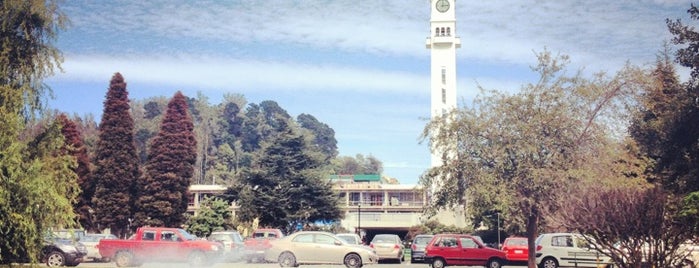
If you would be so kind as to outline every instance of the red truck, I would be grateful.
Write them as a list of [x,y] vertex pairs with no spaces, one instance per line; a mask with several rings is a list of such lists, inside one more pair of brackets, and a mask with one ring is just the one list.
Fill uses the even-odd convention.
[[97,246],[101,256],[113,260],[118,267],[139,266],[145,262],[188,262],[193,266],[203,266],[213,264],[213,261],[220,259],[223,249],[221,243],[199,239],[182,229],[176,228],[144,227],[140,227],[131,239],[102,239]]
[[265,251],[271,247],[270,240],[273,240],[281,238],[284,236],[283,232],[279,229],[256,229],[250,236],[244,240],[244,256],[245,260],[249,263],[253,262],[264,261]]

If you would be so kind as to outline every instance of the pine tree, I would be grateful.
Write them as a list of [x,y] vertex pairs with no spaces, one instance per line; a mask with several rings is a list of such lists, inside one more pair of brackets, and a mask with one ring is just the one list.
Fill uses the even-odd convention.
[[238,189],[230,189],[229,194],[233,194],[240,204],[238,216],[241,221],[251,221],[257,217],[261,225],[281,228],[288,231],[298,224],[302,225],[319,220],[334,220],[339,219],[341,214],[337,205],[338,200],[328,181],[324,179],[326,175],[323,171],[323,157],[321,153],[309,149],[311,142],[309,137],[299,134],[299,129],[294,127],[291,120],[283,120],[279,117],[276,122],[278,132],[267,141],[263,142],[261,150],[255,157],[252,167],[244,172],[239,185],[234,186]]
[[96,152],[94,177],[96,181],[95,192],[93,200],[96,220],[99,228],[110,228],[111,232],[120,237],[126,236],[133,216],[132,206],[134,202],[133,198],[135,189],[134,184],[140,174],[137,153],[134,140],[134,123],[130,113],[130,108],[125,81],[120,73],[116,73],[111,80],[104,104],[104,110],[99,127],[100,134]]
[[138,224],[156,226],[179,227],[185,222],[185,215],[188,204],[188,190],[193,173],[196,156],[196,143],[192,119],[188,112],[187,100],[183,94],[178,91],[169,103],[159,131],[155,138],[151,141],[144,176],[139,182],[139,196],[137,204],[138,212],[135,219]]
[[59,114],[57,120],[62,127],[61,131],[65,139],[65,144],[64,149],[65,153],[74,157],[78,164],[72,169],[78,177],[78,185],[80,186],[81,192],[78,197],[78,201],[74,206],[74,210],[78,215],[78,220],[81,226],[87,230],[96,231],[95,226],[92,220],[92,198],[94,194],[94,182],[91,173],[89,158],[87,153],[87,149],[84,144],[82,134],[78,129],[76,124],[64,114]]

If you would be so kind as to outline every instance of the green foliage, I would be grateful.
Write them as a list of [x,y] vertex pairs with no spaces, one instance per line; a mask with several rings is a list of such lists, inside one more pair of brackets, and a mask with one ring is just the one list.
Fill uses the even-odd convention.
[[339,156],[332,160],[332,168],[335,174],[345,175],[364,174],[382,174],[383,170],[383,163],[372,155],[366,156],[358,153],[355,157],[345,156]]
[[200,209],[195,216],[192,216],[186,221],[187,231],[199,237],[208,237],[213,231],[222,230],[228,230],[233,229],[232,220],[232,215],[229,202],[216,197],[206,197],[201,203]]
[[58,31],[63,29],[67,17],[59,10],[55,1],[47,0],[6,0],[0,2],[0,235],[0,263],[29,260],[36,263],[43,238],[43,234],[48,228],[60,226],[70,226],[75,224],[75,215],[72,210],[72,205],[78,192],[75,173],[70,169],[76,164],[72,157],[62,154],[63,138],[59,130],[58,124],[50,124],[37,135],[24,140],[20,134],[23,130],[28,116],[32,116],[37,109],[41,108],[45,93],[50,91],[43,83],[43,79],[53,73],[54,67],[58,67],[62,59],[61,52],[52,45]]
[[104,110],[99,127],[99,139],[96,152],[94,178],[96,179],[95,192],[93,200],[96,219],[99,229],[110,228],[111,232],[119,237],[126,237],[134,211],[131,209],[134,205],[136,193],[136,180],[140,175],[138,160],[134,139],[134,124],[131,115],[126,84],[120,73],[116,73],[111,80],[104,104]]
[[301,127],[307,129],[312,133],[314,137],[313,142],[313,146],[317,147],[325,156],[325,161],[333,159],[338,155],[337,142],[335,138],[335,134],[334,130],[327,125],[319,121],[313,116],[309,114],[301,114],[297,117],[297,121]]
[[134,221],[137,226],[147,225],[154,226],[177,227],[184,223],[188,202],[188,189],[191,183],[196,156],[196,143],[192,119],[188,113],[189,109],[184,95],[178,91],[168,104],[159,132],[152,141],[148,156],[144,177],[137,181],[138,187],[136,210]]
[[92,177],[89,158],[87,153],[87,149],[84,145],[82,136],[77,127],[77,125],[64,114],[59,114],[57,120],[61,126],[61,132],[65,139],[64,149],[67,154],[75,158],[77,165],[73,168],[73,172],[78,176],[78,184],[81,190],[78,201],[74,206],[74,210],[78,215],[78,220],[81,227],[91,231],[98,231],[93,221],[92,212],[92,198],[94,194],[94,180]]
[[288,231],[299,223],[303,225],[320,220],[335,220],[341,218],[341,213],[338,207],[338,198],[333,191],[322,170],[322,161],[318,153],[309,149],[310,139],[304,136],[292,125],[293,121],[277,118],[277,134],[268,141],[263,143],[261,151],[254,159],[253,166],[243,172],[238,184],[233,186],[229,193],[239,204],[238,218],[242,221],[251,221],[257,218],[260,226],[268,226],[283,229]]

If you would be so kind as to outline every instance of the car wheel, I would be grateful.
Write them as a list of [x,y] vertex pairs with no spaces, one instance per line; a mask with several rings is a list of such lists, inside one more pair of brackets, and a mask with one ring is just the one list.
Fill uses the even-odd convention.
[[358,268],[362,267],[362,261],[360,256],[356,254],[348,254],[344,259],[344,264],[349,268]]
[[558,262],[553,258],[549,257],[544,259],[543,259],[540,265],[541,268],[558,268]]
[[120,251],[118,252],[117,252],[114,258],[117,267],[124,267],[131,266],[133,261],[134,261],[134,257],[130,252],[126,251]]
[[435,258],[432,262],[432,267],[435,268],[443,268],[445,267],[445,263],[443,259],[439,258]]
[[488,268],[501,268],[502,266],[502,265],[501,261],[497,259],[492,259],[494,260],[490,260],[487,265]]
[[58,251],[52,251],[47,255],[46,262],[47,266],[52,267],[57,267],[65,265],[65,257],[63,253]]
[[206,257],[204,253],[200,251],[194,251],[189,254],[188,259],[189,265],[192,267],[200,267],[205,266],[206,262]]
[[290,252],[284,252],[278,257],[278,261],[281,267],[296,267],[296,259],[294,255]]

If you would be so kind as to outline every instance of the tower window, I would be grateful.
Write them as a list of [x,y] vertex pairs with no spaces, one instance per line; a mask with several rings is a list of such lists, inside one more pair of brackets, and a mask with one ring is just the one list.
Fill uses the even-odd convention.
[[439,36],[440,30],[439,32],[439,27],[436,27],[435,30],[435,36]]
[[444,67],[442,67],[441,72],[441,79],[443,84],[446,84],[446,68]]
[[446,34],[447,36],[451,36],[450,31],[450,27],[447,27],[446,30]]
[[442,103],[445,104],[446,104],[446,89],[442,88]]
[[441,29],[441,36],[445,36],[445,29],[443,26]]

